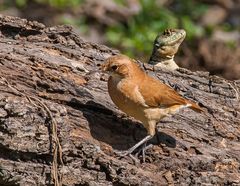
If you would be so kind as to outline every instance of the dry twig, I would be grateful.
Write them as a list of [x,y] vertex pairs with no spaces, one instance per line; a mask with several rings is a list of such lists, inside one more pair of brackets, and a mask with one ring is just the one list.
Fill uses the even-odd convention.
[[[10,84],[5,78],[1,77],[2,81],[1,83],[6,85],[11,89],[15,92],[14,93],[27,98],[29,102],[33,104],[34,106],[39,107],[37,104],[35,104],[36,101],[42,107],[40,108],[44,108],[47,113],[51,123],[50,128],[51,126],[51,133],[50,131],[51,137],[51,145],[52,149],[51,150],[53,153],[53,159],[51,172],[51,176],[54,182],[54,185],[57,186],[61,186],[62,184],[62,176],[60,172],[58,170],[58,158],[59,160],[61,165],[63,165],[62,154],[62,148],[59,139],[57,135],[57,123],[52,114],[50,110],[46,104],[38,98],[34,97],[35,96],[28,95],[25,93],[23,93],[17,89],[11,86]],[[34,100],[35,102],[33,102],[32,100]]]

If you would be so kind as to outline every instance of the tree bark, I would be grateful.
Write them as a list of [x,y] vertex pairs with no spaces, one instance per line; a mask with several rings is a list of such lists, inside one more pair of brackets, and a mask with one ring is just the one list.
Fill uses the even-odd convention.
[[196,101],[204,108],[205,112],[200,114],[188,109],[183,110],[174,116],[163,119],[158,125],[158,133],[161,143],[159,144],[155,138],[150,142],[154,144],[152,149],[147,150],[145,163],[134,163],[131,158],[120,158],[113,153],[113,149],[118,150],[125,150],[145,136],[146,132],[140,123],[122,113],[114,106],[107,92],[106,80],[108,76],[99,71],[99,66],[107,57],[119,52],[105,46],[83,41],[68,26],[46,27],[40,23],[28,21],[20,18],[0,16],[0,148],[0,185],[104,185],[240,185],[240,104],[239,99],[240,81],[230,81],[214,76],[210,76],[208,72],[192,72],[183,68],[173,72],[161,69],[154,69],[149,65],[142,66],[148,73],[176,89],[181,94],[187,98]]

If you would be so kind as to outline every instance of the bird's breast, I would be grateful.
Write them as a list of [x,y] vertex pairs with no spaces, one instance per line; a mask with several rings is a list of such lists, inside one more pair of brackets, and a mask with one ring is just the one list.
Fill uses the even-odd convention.
[[[144,109],[140,104],[135,101],[134,102],[134,98],[130,98],[122,88],[121,88],[124,82],[124,79],[122,79],[114,77],[110,77],[108,81],[108,88],[109,94],[112,100],[117,107],[122,111],[138,120],[142,121],[145,120]],[[129,92],[133,91],[132,93],[134,93],[134,90],[133,88],[132,90],[128,90]],[[131,96],[135,96],[133,95],[135,94],[131,95]]]

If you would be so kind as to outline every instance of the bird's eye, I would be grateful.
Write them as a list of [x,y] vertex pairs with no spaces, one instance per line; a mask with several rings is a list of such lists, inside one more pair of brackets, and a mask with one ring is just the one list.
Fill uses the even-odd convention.
[[113,71],[117,70],[118,66],[117,68],[117,65],[115,65],[111,66],[111,67]]

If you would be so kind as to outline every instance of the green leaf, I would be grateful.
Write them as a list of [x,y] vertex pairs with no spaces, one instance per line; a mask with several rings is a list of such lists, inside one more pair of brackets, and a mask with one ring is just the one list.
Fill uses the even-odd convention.
[[24,7],[26,5],[27,1],[28,0],[16,0],[16,5],[19,7]]

